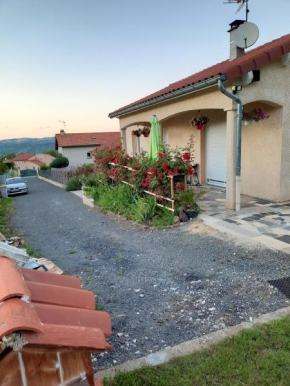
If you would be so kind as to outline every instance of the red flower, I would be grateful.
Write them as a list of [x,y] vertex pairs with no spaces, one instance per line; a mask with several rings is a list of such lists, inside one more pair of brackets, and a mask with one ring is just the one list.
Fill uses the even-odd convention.
[[156,173],[158,169],[155,167],[153,168],[152,168],[151,172],[154,173]]
[[190,154],[187,152],[186,151],[183,155],[183,159],[186,160],[190,160]]
[[193,174],[194,172],[194,168],[190,166],[188,169],[188,174]]
[[163,164],[162,167],[164,170],[168,170],[169,169],[167,164]]
[[146,169],[145,174],[148,175],[149,173],[148,169],[147,171]]
[[163,174],[160,173],[159,176],[161,178],[163,178]]
[[158,153],[159,158],[163,158],[163,154],[162,153]]
[[110,156],[109,158],[108,156],[107,161],[111,162],[113,160]]

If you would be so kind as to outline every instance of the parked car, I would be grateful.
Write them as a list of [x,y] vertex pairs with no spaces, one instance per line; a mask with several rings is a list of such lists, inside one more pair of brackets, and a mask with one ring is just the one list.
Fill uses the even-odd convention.
[[28,189],[26,181],[19,177],[13,177],[15,178],[10,178],[6,179],[7,190],[8,196],[10,195],[19,194],[21,193],[26,194],[28,193]]

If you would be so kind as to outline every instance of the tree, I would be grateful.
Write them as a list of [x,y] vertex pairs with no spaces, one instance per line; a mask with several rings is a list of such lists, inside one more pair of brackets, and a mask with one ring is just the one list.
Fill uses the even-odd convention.
[[68,166],[69,164],[69,159],[63,156],[58,156],[50,163],[50,167],[53,168],[63,168]]
[[4,154],[1,158],[6,159],[12,159],[16,157],[16,154],[12,152]]
[[0,175],[2,175],[6,174],[9,170],[9,166],[3,162],[0,161]]
[[44,154],[47,154],[52,156],[56,158],[57,156],[58,158],[59,154],[57,150],[53,149],[49,149],[45,151]]

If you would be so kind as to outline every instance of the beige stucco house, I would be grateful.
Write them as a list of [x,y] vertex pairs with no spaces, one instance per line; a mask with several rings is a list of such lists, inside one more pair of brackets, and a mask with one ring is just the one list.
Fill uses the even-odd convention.
[[48,154],[38,153],[34,154],[21,154],[12,159],[4,161],[7,162],[12,162],[16,165],[15,166],[19,172],[25,170],[29,169],[30,170],[34,170],[38,171],[39,170],[41,165],[49,165],[51,161],[55,158],[54,157]]
[[120,141],[120,132],[102,132],[80,133],[67,133],[63,130],[61,130],[60,133],[55,135],[55,149],[62,155],[69,159],[69,167],[75,167],[80,166],[87,163],[94,163],[94,158],[92,152],[96,147],[103,146],[107,146],[109,147],[118,145]]
[[[248,195],[276,201],[290,200],[290,34],[247,52],[234,45],[233,36],[236,29],[242,22],[236,21],[230,25],[230,59],[202,71],[172,84],[165,88],[109,114],[111,118],[119,118],[124,148],[130,153],[136,152],[139,147],[147,151],[149,140],[141,135],[140,140],[131,133],[139,127],[150,126],[150,119],[154,113],[161,122],[163,141],[172,146],[184,146],[189,140],[190,136],[194,134],[195,144],[195,156],[198,166],[197,170],[201,184],[212,184],[226,187],[227,208],[235,209],[239,194],[236,175],[237,139],[237,103],[221,92],[223,86],[232,94],[233,90],[242,103],[244,113],[259,107],[269,115],[269,119],[242,127],[241,174],[241,193]],[[189,124],[191,118],[198,115],[199,110],[205,115],[209,117],[210,121],[203,130],[197,130]],[[242,90],[236,92],[237,86],[242,86]]]

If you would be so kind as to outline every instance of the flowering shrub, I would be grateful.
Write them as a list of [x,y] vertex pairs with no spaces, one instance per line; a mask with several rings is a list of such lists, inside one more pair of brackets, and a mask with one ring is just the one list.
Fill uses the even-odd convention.
[[[160,150],[157,160],[150,160],[145,152],[130,158],[125,152],[120,145],[113,148],[97,148],[95,154],[95,170],[104,176],[104,182],[111,180],[115,182],[124,181],[134,186],[138,194],[142,194],[146,190],[162,197],[168,197],[171,195],[170,186],[170,179],[167,177],[171,176],[177,179],[180,174],[193,174],[194,172],[192,165],[194,158],[194,144],[192,137],[189,144],[182,148],[177,148],[173,149],[168,146],[163,146]],[[174,192],[177,193],[185,190],[184,181],[174,181]]]
[[249,122],[255,121],[256,122],[262,121],[269,118],[269,115],[268,115],[259,108],[260,109],[255,109],[251,111],[243,113],[243,120]]
[[67,172],[67,176],[68,178],[75,177],[87,177],[93,173],[94,173],[94,169],[95,169],[93,164],[83,164],[83,165],[76,168],[76,170]]

